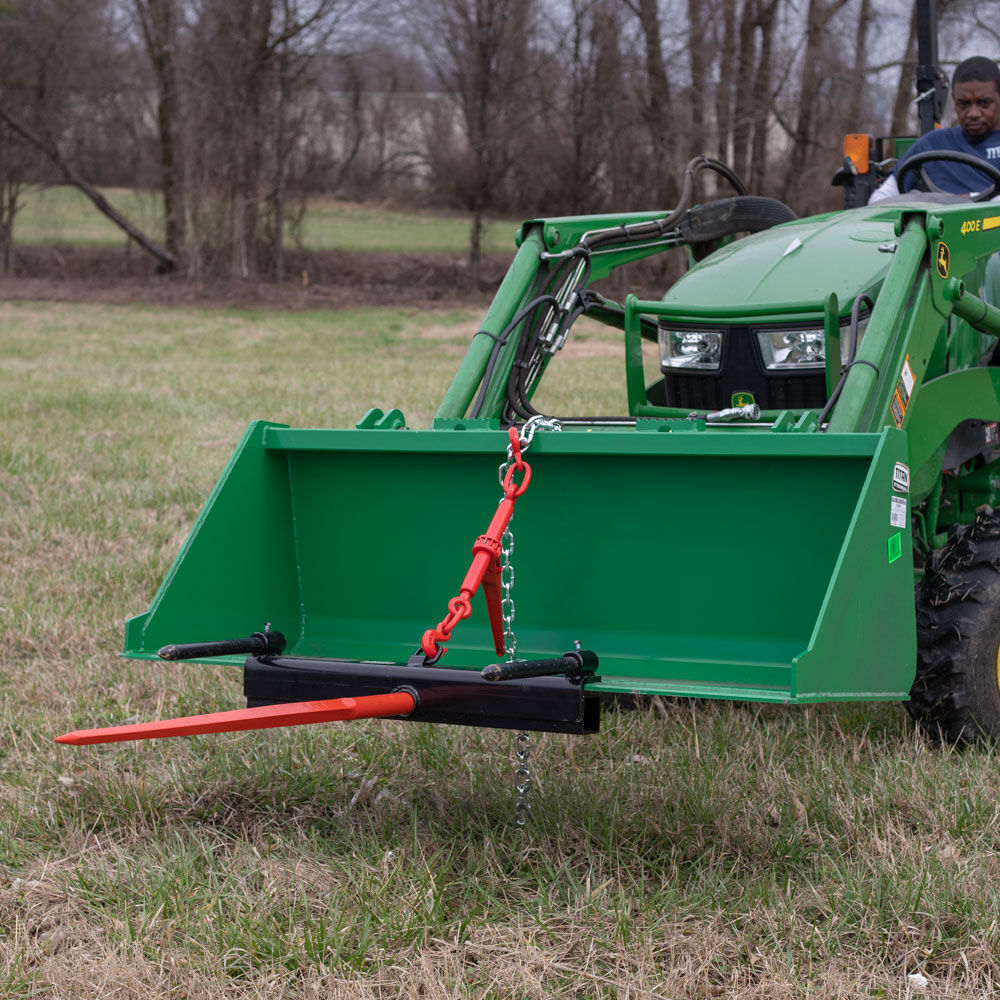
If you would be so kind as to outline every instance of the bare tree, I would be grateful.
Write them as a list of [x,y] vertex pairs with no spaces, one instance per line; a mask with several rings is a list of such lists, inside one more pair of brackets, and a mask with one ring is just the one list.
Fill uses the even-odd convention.
[[736,82],[735,70],[737,47],[737,12],[738,0],[721,0],[722,37],[719,52],[718,82],[715,97],[715,108],[716,130],[718,138],[716,148],[719,156],[726,160],[730,160],[733,135],[733,105]]
[[188,86],[198,93],[185,102],[187,165],[185,176],[189,218],[195,241],[216,264],[225,261],[225,269],[233,276],[254,279],[264,272],[268,256],[273,276],[283,273],[283,241],[287,183],[287,163],[293,144],[292,126],[293,91],[300,95],[310,64],[349,14],[360,7],[360,0],[201,0],[193,5],[188,30]]
[[625,163],[636,134],[627,93],[628,84],[621,46],[621,15],[618,0],[571,0],[559,18],[554,11],[539,42],[543,49],[535,82],[538,113],[524,131],[523,147],[545,151],[543,156],[522,156],[513,164],[511,189],[525,210],[574,214],[610,210],[625,188]]
[[688,50],[690,65],[689,130],[688,156],[692,157],[711,148],[707,134],[707,110],[709,95],[708,91],[712,41],[710,30],[709,0],[687,0],[688,40]]
[[775,28],[777,24],[780,0],[759,0],[756,4],[756,25],[760,41],[750,89],[752,97],[751,106],[752,134],[748,180],[751,189],[763,194],[774,186],[770,179],[771,165],[768,160],[768,128],[773,109],[772,88],[774,78],[773,51]]
[[[848,86],[847,121],[858,123],[862,121],[864,100],[868,85],[865,73],[868,58],[870,29],[875,13],[872,0],[859,0],[855,34],[854,60]],[[855,124],[855,129],[861,127]]]
[[681,158],[676,153],[677,120],[664,52],[664,41],[659,9],[656,0],[624,0],[626,6],[637,18],[642,40],[644,79],[644,91],[640,99],[640,116],[646,128],[649,144],[649,166],[655,179],[655,197],[658,204],[668,205],[673,201],[677,188],[676,178]]
[[915,4],[910,15],[908,32],[900,66],[900,72],[894,98],[890,133],[896,135],[905,134],[908,127],[913,98],[914,74],[917,62],[916,53],[916,38],[917,30]]
[[[0,25],[0,33],[8,57],[0,69],[0,118],[7,130],[42,154],[58,170],[60,177],[83,192],[99,210],[156,259],[161,270],[172,270],[176,261],[171,253],[114,207],[76,165],[72,154],[63,147],[81,127],[81,109],[91,109],[98,103],[96,95],[118,87],[112,73],[117,61],[112,41],[114,37],[108,3],[83,0],[12,0]],[[8,212],[12,212],[8,192]]]
[[785,201],[800,199],[807,188],[809,162],[817,140],[817,117],[820,89],[829,67],[829,58],[834,42],[831,24],[835,16],[849,0],[810,0],[807,13],[806,34],[796,114],[792,137],[793,141],[785,176],[783,196]]
[[[20,207],[21,194],[32,175],[37,176],[34,150],[17,132],[0,120],[0,273],[9,274],[13,266],[13,238],[15,218]],[[0,81],[0,101],[21,115],[25,115],[32,99],[18,87],[18,81],[23,81],[30,67],[25,65],[26,53],[15,32],[0,29],[0,64],[6,68]]]
[[157,133],[160,159],[165,226],[165,243],[168,253],[176,260],[182,260],[185,252],[185,220],[182,151],[180,147],[180,124],[182,116],[181,92],[178,63],[178,19],[177,0],[132,0],[132,8],[153,73],[157,95],[156,106]]
[[13,239],[15,218],[20,207],[20,199],[30,173],[33,159],[30,149],[16,133],[6,125],[0,125],[0,274],[9,274],[13,268]]
[[525,152],[517,138],[537,111],[530,100],[529,79],[534,69],[532,57],[535,9],[533,0],[417,0],[408,11],[414,38],[426,54],[446,95],[456,102],[462,136],[448,135],[448,124],[439,120],[435,129],[436,146],[428,150],[433,169],[448,176],[454,195],[471,216],[469,261],[471,282],[478,285],[481,259],[481,235],[484,215],[491,207],[516,158]]

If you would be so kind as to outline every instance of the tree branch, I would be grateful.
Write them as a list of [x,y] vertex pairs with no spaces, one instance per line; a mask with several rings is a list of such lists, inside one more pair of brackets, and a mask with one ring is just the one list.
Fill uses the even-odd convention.
[[177,264],[174,256],[154,241],[111,205],[104,196],[69,164],[62,155],[55,143],[48,143],[11,115],[4,107],[0,104],[0,118],[16,133],[44,154],[61,172],[67,181],[86,195],[99,211],[120,228],[143,249],[158,261],[162,270],[166,272],[175,271]]

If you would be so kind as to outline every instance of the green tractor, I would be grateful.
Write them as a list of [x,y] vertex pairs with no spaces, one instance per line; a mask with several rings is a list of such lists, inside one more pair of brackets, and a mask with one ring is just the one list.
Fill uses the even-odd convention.
[[[1000,249],[999,171],[987,167],[989,187],[978,200],[924,192],[802,219],[779,201],[751,196],[724,165],[700,156],[688,166],[681,203],[672,211],[528,220],[520,227],[514,261],[427,429],[411,429],[400,411],[371,410],[354,429],[299,429],[262,421],[250,425],[148,610],[127,622],[125,656],[227,662],[242,668],[247,710],[67,734],[60,742],[89,743],[373,716],[527,730],[591,733],[598,725],[602,696],[640,694],[801,704],[854,700],[902,700],[923,727],[952,741],[1000,737],[1000,518],[990,509],[1000,494],[1000,367],[994,366],[1000,313],[992,304],[992,258]],[[539,385],[583,315],[619,330],[627,409],[600,414],[583,399],[573,413],[542,413],[533,403]],[[687,254],[689,268],[660,298],[609,297],[606,279],[623,266],[664,252]],[[731,196],[694,205],[695,183],[706,170],[733,187]]]

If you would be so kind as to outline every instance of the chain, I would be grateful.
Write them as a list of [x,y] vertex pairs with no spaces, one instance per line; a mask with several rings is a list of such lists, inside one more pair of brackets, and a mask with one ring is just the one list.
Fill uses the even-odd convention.
[[509,524],[502,537],[501,550],[501,590],[502,594],[501,603],[501,609],[504,631],[504,642],[507,652],[508,661],[516,660],[517,641],[513,626],[516,614],[512,592],[515,577],[513,568],[514,536]]
[[[512,662],[516,659],[517,643],[513,625],[516,614],[512,592],[514,577],[513,563],[514,539],[513,533],[508,525],[502,539],[501,606],[504,628],[504,638],[508,661]],[[528,732],[520,731],[515,736],[514,748],[516,761],[514,771],[516,796],[514,810],[515,823],[519,826],[525,826],[530,810],[528,795],[531,778],[530,765],[531,741]]]
[[[514,627],[516,613],[513,596],[514,572],[513,564],[514,536],[509,523],[502,536],[501,607],[504,629],[504,639],[509,663],[516,659],[517,643]],[[532,748],[530,735],[524,730],[516,734],[514,742],[515,764],[514,772],[516,793],[514,815],[516,824],[522,827],[526,825],[530,811],[529,792],[531,780],[530,757]],[[557,420],[537,414],[526,421],[519,434],[521,454],[528,449],[536,431],[540,428],[561,431],[561,424]],[[506,462],[500,466],[499,477],[502,484],[507,470],[515,460],[513,447],[509,444]]]
[[515,766],[515,784],[516,798],[514,812],[515,821],[518,826],[525,827],[530,811],[530,803],[528,799],[531,777],[529,762],[531,747],[530,735],[522,730],[515,735],[515,754],[517,762]]

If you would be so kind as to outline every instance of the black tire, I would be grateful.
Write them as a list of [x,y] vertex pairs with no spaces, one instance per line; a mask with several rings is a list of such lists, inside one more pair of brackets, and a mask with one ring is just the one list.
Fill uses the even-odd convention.
[[946,545],[932,556],[916,594],[918,660],[916,676],[907,706],[911,715],[925,731],[953,743],[968,743],[981,739],[1000,743],[1000,522],[1000,517],[988,508],[980,512],[972,524],[955,528]]

